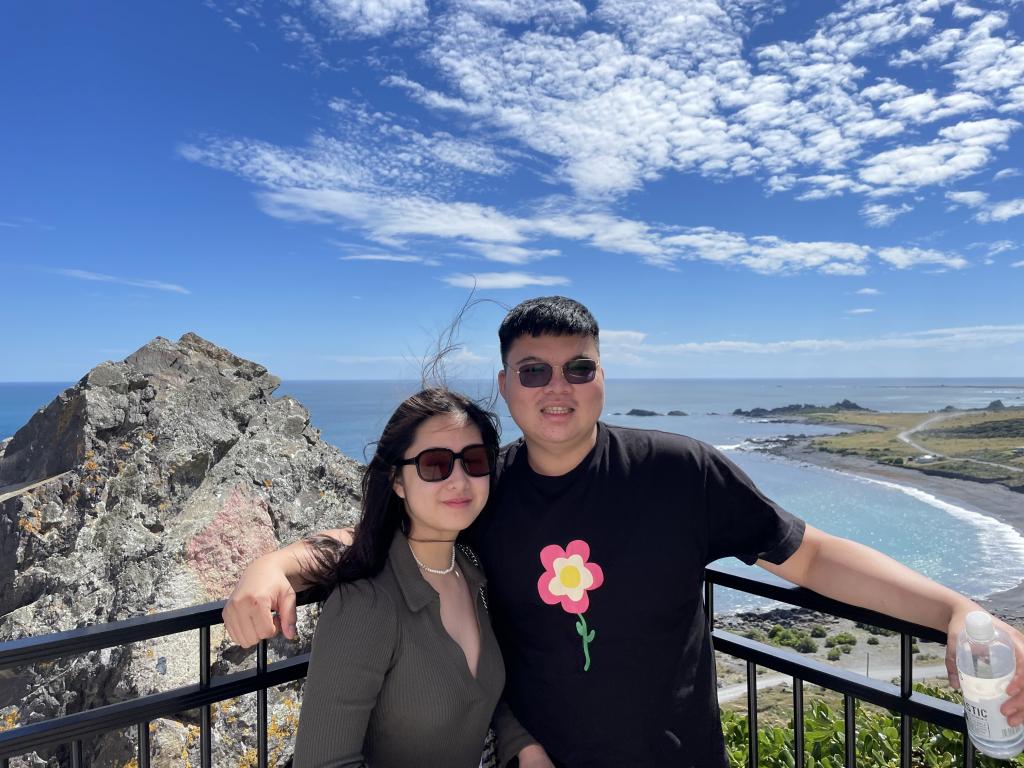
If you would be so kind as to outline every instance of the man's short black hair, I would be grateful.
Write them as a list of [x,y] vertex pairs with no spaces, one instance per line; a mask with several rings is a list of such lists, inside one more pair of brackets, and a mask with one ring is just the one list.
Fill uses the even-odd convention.
[[586,307],[573,299],[559,296],[533,298],[522,302],[511,310],[504,319],[499,329],[500,350],[503,364],[505,363],[509,349],[516,339],[526,335],[537,337],[543,335],[568,336],[585,336],[593,338],[596,346],[599,342],[599,328],[596,320]]

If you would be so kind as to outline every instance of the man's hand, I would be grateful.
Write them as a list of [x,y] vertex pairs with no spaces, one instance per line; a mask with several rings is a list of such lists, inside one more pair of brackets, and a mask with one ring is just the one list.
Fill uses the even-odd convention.
[[[310,545],[306,540],[300,540],[274,552],[261,556],[246,568],[222,612],[223,621],[231,639],[241,647],[250,647],[281,632],[290,640],[296,639],[296,591],[310,586],[304,579],[303,563],[309,563]],[[347,547],[353,543],[354,528],[324,530],[318,535],[329,536]]]
[[[1014,645],[1016,661],[1016,673],[1007,686],[1008,699],[999,709],[1012,727],[1024,724],[1024,636],[1021,632],[997,618],[993,617],[995,625],[1005,633]],[[956,663],[956,651],[957,637],[965,622],[967,610],[955,612],[950,622],[947,638],[946,655],[945,661],[950,685],[959,690],[960,686]]]
[[553,762],[551,761],[546,752],[539,744],[530,744],[519,751],[518,756],[519,764],[520,768],[554,768]]
[[246,568],[222,612],[223,621],[231,639],[241,647],[251,647],[263,639],[269,639],[281,631],[287,639],[296,639],[296,593],[287,576],[281,561],[282,550],[260,557]]

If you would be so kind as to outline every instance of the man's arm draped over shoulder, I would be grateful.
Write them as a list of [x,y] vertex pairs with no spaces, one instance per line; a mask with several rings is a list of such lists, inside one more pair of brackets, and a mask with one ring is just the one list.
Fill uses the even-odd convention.
[[[225,626],[232,640],[242,647],[251,647],[261,640],[273,637],[280,631],[287,639],[296,639],[296,592],[311,586],[305,579],[313,562],[315,548],[309,540],[303,539],[256,559],[243,572],[222,613]],[[352,544],[352,529],[332,529],[315,535],[330,537],[345,545]]]

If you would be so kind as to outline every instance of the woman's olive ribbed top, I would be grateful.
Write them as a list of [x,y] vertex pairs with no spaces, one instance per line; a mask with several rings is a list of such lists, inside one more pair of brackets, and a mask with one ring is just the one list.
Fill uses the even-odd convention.
[[457,561],[474,598],[480,630],[481,646],[476,679],[471,675],[462,649],[446,631],[441,621],[439,596],[421,575],[401,532],[393,540],[386,565],[378,576],[337,587],[325,603],[316,628],[295,749],[295,768],[366,766],[373,768],[477,768],[488,726],[504,685],[504,665],[479,593],[484,574],[458,552]]

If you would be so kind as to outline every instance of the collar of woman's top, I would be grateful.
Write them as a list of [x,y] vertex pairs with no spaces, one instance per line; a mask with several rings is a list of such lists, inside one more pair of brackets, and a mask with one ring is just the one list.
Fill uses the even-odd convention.
[[[388,564],[411,611],[419,611],[431,602],[439,599],[438,593],[424,578],[412,555],[407,538],[400,531],[395,534],[389,551]],[[465,576],[471,594],[475,595],[486,581],[483,572],[467,558],[456,544],[456,566]]]

